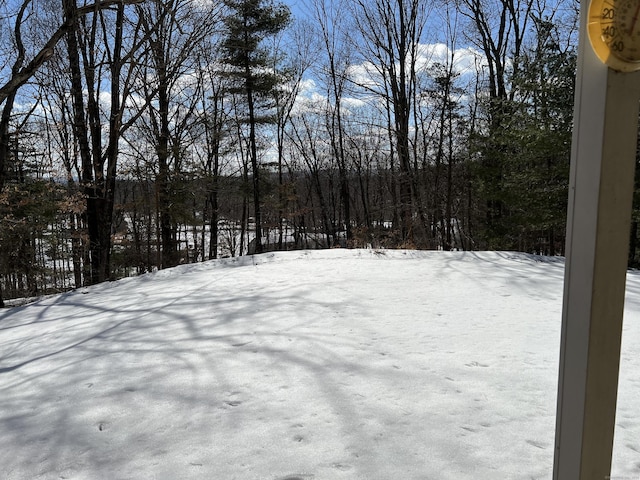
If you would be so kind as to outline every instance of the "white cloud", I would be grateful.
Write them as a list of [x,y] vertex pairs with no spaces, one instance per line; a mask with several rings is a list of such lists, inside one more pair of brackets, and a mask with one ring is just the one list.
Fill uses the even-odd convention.
[[422,44],[419,48],[419,57],[417,61],[419,68],[423,69],[427,69],[438,63],[445,65],[449,64],[453,58],[454,68],[455,72],[462,75],[469,74],[475,74],[478,68],[487,63],[483,54],[472,47],[458,48],[452,51],[446,44],[440,43],[434,44]]
[[315,93],[317,89],[317,85],[315,80],[310,78],[305,78],[300,83],[299,90],[299,94],[303,96],[308,96],[306,95]]
[[[419,75],[425,76],[435,64],[447,64],[453,59],[455,72],[461,76],[463,82],[474,82],[477,74],[487,62],[483,54],[479,51],[471,47],[458,48],[452,51],[445,43],[419,44],[416,64]],[[349,115],[369,106],[376,106],[380,107],[379,98],[374,91],[381,95],[384,91],[383,82],[379,67],[368,60],[363,62],[350,66],[347,72],[350,82],[349,93],[344,96],[341,101],[344,115]],[[301,83],[293,114],[302,114],[306,112],[322,110],[331,102],[326,93],[325,87],[318,78],[306,77]]]

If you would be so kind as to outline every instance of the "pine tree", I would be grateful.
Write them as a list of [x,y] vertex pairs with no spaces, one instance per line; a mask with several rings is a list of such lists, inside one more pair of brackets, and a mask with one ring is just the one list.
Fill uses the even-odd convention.
[[256,128],[258,124],[267,122],[269,117],[261,116],[259,112],[269,106],[267,100],[278,82],[277,76],[268,68],[271,63],[267,51],[259,45],[266,37],[274,35],[287,26],[291,14],[285,5],[270,3],[263,0],[224,0],[229,13],[225,19],[227,32],[223,45],[223,62],[231,67],[227,73],[234,85],[229,92],[244,95],[248,112],[245,122],[249,127],[249,150],[253,179],[254,211],[256,232],[255,253],[262,253],[262,216],[260,192],[260,180],[256,136]]
[[556,25],[545,19],[533,17],[536,33],[537,45],[523,56],[520,70],[514,81],[520,95],[519,102],[510,118],[504,141],[512,146],[513,156],[504,162],[503,198],[509,211],[503,220],[511,241],[505,246],[514,249],[552,255],[564,252],[562,248],[566,218],[572,125],[576,53],[572,48],[561,48]]

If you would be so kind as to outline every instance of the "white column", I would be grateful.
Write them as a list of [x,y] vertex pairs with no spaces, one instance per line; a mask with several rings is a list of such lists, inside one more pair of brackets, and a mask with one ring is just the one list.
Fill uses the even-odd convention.
[[587,2],[581,2],[581,23],[574,119],[567,229],[567,245],[555,443],[554,480],[605,480],[610,474],[615,418],[623,311],[634,178],[640,81],[640,73],[617,73],[604,66],[595,56],[588,42],[585,28]]

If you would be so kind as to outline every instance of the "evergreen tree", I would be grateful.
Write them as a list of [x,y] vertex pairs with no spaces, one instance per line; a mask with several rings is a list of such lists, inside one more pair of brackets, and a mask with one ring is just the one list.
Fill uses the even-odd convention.
[[520,71],[514,80],[520,96],[507,125],[503,142],[510,145],[513,155],[504,163],[503,199],[508,210],[503,218],[505,231],[509,233],[503,240],[506,248],[551,255],[563,253],[563,242],[566,218],[572,127],[576,54],[572,48],[563,49],[559,43],[557,29],[550,21],[540,18],[533,18],[537,40],[536,47],[523,56]]
[[64,193],[62,187],[54,183],[25,176],[22,180],[9,183],[0,194],[0,278],[4,280],[11,297],[39,295],[47,290],[46,273],[47,264],[42,255],[38,256],[38,249],[51,251],[54,239],[49,228],[55,221],[56,212],[61,208],[61,203]]
[[255,253],[261,253],[263,249],[262,242],[262,215],[260,189],[260,179],[256,135],[256,126],[270,120],[268,116],[260,115],[260,111],[271,106],[268,101],[270,94],[278,83],[278,77],[268,68],[272,63],[266,50],[259,45],[266,37],[274,35],[287,26],[291,14],[285,5],[272,3],[262,0],[224,0],[229,12],[225,20],[227,32],[223,45],[223,62],[230,67],[228,74],[233,84],[229,92],[242,94],[246,100],[247,116],[244,120],[249,128],[249,153],[252,171],[256,237],[255,242]]

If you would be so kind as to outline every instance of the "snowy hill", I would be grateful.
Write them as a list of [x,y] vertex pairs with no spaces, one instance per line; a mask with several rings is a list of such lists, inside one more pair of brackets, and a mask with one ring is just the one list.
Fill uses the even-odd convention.
[[[464,253],[352,250],[330,250],[268,254],[180,267],[49,298],[30,305],[0,311],[0,479],[207,479],[226,480],[549,479],[552,471],[562,294],[563,261],[514,253]],[[629,274],[613,474],[630,478],[640,475],[640,324],[640,275]]]

